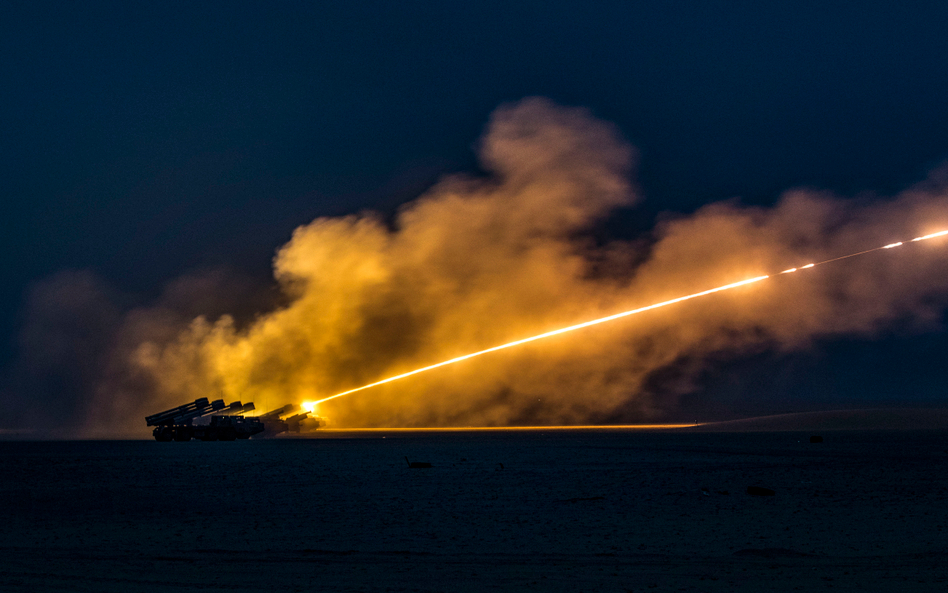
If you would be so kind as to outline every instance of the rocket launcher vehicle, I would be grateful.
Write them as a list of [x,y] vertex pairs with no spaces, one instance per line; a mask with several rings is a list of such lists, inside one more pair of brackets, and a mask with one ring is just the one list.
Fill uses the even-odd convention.
[[[192,402],[146,417],[146,426],[154,426],[153,437],[160,442],[200,440],[209,441],[230,441],[250,438],[256,435],[269,436],[289,431],[300,432],[300,421],[307,420],[308,412],[292,414],[298,407],[291,404],[252,418],[244,415],[256,408],[252,402],[244,403],[237,401],[226,405],[223,399],[209,402],[207,398],[200,398]],[[307,428],[315,428],[319,426],[319,422],[308,419]]]
[[244,404],[238,401],[227,405],[222,399],[209,402],[207,398],[200,398],[192,402],[145,418],[147,426],[154,426],[153,435],[156,440],[162,442],[177,441],[181,442],[195,439],[209,441],[215,440],[230,441],[249,438],[264,431],[263,423],[255,418],[246,418],[241,413],[254,410],[252,403]]
[[[197,411],[202,413],[211,409],[211,405],[206,398],[200,398],[191,403],[182,405],[160,413],[148,416],[145,418],[147,426],[156,426],[173,424],[174,418]],[[223,400],[219,400],[223,404]]]

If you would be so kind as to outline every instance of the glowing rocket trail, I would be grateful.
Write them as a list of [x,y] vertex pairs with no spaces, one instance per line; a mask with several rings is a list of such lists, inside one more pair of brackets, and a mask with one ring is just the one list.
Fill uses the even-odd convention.
[[417,374],[485,354],[591,326],[680,302],[764,280],[770,276],[764,275],[753,278],[647,306],[559,329],[497,346],[458,357],[382,380],[319,400],[313,403],[317,404]]
[[[312,402],[305,402],[303,406],[311,410],[318,404],[428,371],[493,352],[614,320],[719,292],[758,282],[770,278],[770,275],[762,275],[748,279],[642,307],[540,334],[461,356],[394,376]],[[886,250],[902,246],[904,242],[895,242],[883,246],[785,270],[776,275],[781,275],[813,268],[817,266],[882,250]],[[915,238],[908,242],[917,242],[948,235],[948,229],[927,235]]]

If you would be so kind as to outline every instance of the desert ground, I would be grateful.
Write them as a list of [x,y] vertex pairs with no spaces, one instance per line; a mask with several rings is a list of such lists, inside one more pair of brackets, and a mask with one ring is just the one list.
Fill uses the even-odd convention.
[[[0,441],[0,590],[5,591],[493,591],[944,591],[948,586],[948,430],[839,430],[823,430],[823,443],[810,443],[811,430],[775,430],[772,420],[769,431],[755,431],[753,424],[717,430],[640,430],[628,429],[423,432],[321,432],[314,438],[281,438],[261,441],[168,443],[145,441]],[[774,496],[748,495],[748,485],[772,489]],[[433,464],[427,469],[409,469],[404,457]]]

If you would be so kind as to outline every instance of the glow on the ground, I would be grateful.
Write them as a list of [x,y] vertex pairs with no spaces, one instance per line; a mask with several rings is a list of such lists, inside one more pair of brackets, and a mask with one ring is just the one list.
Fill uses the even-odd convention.
[[330,432],[342,433],[347,432],[453,432],[476,431],[533,431],[552,430],[556,431],[573,430],[640,430],[671,429],[701,426],[701,424],[689,423],[685,424],[647,424],[625,425],[567,425],[545,426],[517,426],[495,427],[428,427],[406,428],[320,428],[319,433]]

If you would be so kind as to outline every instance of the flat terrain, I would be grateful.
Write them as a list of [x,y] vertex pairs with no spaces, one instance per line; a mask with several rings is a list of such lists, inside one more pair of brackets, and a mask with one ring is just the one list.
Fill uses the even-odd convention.
[[[0,442],[0,591],[491,591],[813,591],[943,591],[948,589],[948,431],[824,431],[825,443],[812,445],[802,432],[693,433],[677,431],[575,430],[425,433],[325,433],[321,438],[219,443],[157,443],[148,441]],[[753,484],[775,490],[775,496],[749,496],[745,489]],[[408,469],[404,457],[434,464],[430,469]]]

